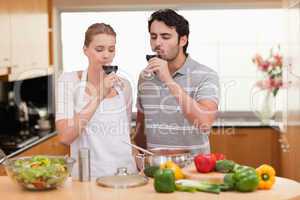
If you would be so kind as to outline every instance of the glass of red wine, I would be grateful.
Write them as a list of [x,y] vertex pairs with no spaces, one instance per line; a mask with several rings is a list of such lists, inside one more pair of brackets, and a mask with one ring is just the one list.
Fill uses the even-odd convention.
[[[103,65],[103,69],[106,74],[108,75],[113,72],[116,73],[118,69],[118,66],[116,65]],[[121,83],[118,83],[114,84],[114,87],[120,89],[122,88]]]
[[[144,73],[143,73],[145,78],[149,79],[153,79],[154,75],[154,73],[149,72],[145,70],[144,69]],[[156,57],[160,57],[157,55],[146,55],[146,60],[148,61],[152,58]]]
[[103,69],[107,75],[111,73],[111,72],[115,72],[116,73],[118,69],[118,66],[116,65],[103,65]]

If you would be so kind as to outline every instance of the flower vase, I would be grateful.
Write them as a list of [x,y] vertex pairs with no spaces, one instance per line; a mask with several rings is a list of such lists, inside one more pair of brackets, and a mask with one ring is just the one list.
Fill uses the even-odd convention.
[[275,97],[274,97],[272,92],[270,91],[266,91],[264,94],[260,107],[260,110],[258,112],[258,116],[263,124],[268,124],[273,117],[275,113],[274,111],[274,107]]

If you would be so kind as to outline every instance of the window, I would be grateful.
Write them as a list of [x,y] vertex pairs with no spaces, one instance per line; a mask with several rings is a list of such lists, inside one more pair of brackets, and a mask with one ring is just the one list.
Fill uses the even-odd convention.
[[[283,11],[279,9],[226,9],[206,10],[179,10],[179,13],[183,15],[190,23],[190,32],[188,52],[191,56],[199,62],[212,68],[217,71],[220,77],[221,85],[221,99],[220,110],[225,111],[250,111],[254,109],[251,103],[251,92],[258,77],[256,67],[252,64],[251,59],[256,52],[262,53],[267,56],[270,48],[275,45],[284,43],[284,26]],[[106,12],[65,12],[61,13],[61,32],[63,52],[63,71],[71,71],[83,69],[87,68],[87,61],[82,51],[84,37],[84,33],[88,26],[96,22],[104,22],[109,24],[114,28],[117,33],[117,52],[114,61],[120,68],[120,74],[130,80],[133,87],[135,101],[138,75],[146,65],[145,54],[151,53],[147,23],[149,17],[153,11],[122,11]],[[281,91],[277,97],[277,109],[281,108]],[[73,25],[75,20],[76,26]]]

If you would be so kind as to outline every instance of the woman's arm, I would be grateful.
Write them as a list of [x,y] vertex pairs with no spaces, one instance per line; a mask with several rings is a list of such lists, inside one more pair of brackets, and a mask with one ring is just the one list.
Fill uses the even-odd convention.
[[125,79],[122,79],[122,80],[124,84],[124,92],[125,96],[126,110],[127,116],[128,118],[129,128],[131,128],[131,124],[132,108],[132,89],[129,81]]
[[[99,83],[99,85],[94,85],[87,83],[84,90],[86,94],[90,95],[89,102],[84,107],[77,112],[75,112],[74,98],[73,97],[75,91],[69,91],[74,89],[70,88],[62,86],[63,87],[58,87],[58,101],[62,101],[61,102],[63,106],[60,108],[60,112],[64,114],[65,107],[71,111],[71,115],[66,115],[61,118],[57,118],[56,123],[56,127],[60,141],[65,144],[70,144],[78,137],[79,137],[82,132],[91,118],[94,114],[97,108],[100,103],[107,95],[111,90],[113,86],[115,81],[118,79],[115,74],[110,74],[104,78],[103,82]],[[68,96],[66,99],[64,95]],[[68,83],[67,81],[64,83]]]
[[57,130],[59,134],[58,134],[60,142],[64,144],[70,144],[80,135],[95,112],[99,104],[103,98],[104,97],[96,97],[96,98],[92,100],[79,112],[74,114],[74,117],[69,119],[65,119],[57,120],[56,123],[56,130]]

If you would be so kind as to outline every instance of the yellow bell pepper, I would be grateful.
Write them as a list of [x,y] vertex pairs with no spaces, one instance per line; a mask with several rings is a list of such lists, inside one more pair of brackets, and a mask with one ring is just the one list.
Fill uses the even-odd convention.
[[268,189],[272,188],[272,187],[275,182],[275,177],[276,173],[274,168],[272,166],[265,164],[264,164],[257,168],[256,167],[256,171],[259,177],[259,183],[258,188],[261,189]]
[[174,172],[175,178],[176,180],[183,179],[184,177],[184,175],[181,169],[177,164],[170,160],[160,165],[161,170],[162,169],[170,169]]

